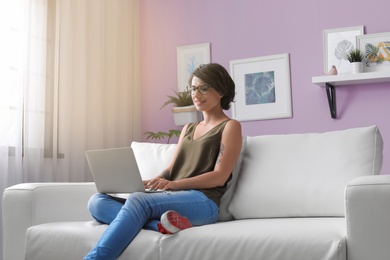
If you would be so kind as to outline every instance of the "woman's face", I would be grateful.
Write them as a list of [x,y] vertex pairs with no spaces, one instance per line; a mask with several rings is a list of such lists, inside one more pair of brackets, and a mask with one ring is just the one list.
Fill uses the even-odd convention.
[[220,102],[220,101],[222,97],[212,86],[209,86],[203,82],[200,78],[194,76],[191,82],[191,86],[193,90],[191,94],[193,102],[196,107],[196,109],[203,112],[205,111],[209,111],[216,108],[221,109]]

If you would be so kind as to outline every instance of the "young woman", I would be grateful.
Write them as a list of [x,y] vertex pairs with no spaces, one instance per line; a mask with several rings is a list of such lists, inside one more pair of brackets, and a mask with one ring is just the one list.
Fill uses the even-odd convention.
[[96,220],[109,225],[95,246],[83,259],[116,259],[134,238],[142,228],[154,230],[164,233],[175,233],[188,227],[215,223],[218,218],[218,207],[240,153],[242,141],[241,126],[238,121],[230,119],[223,111],[229,109],[235,95],[235,85],[229,74],[223,66],[213,63],[199,66],[191,75],[187,89],[192,95],[193,102],[197,109],[203,113],[204,121],[188,124],[183,127],[173,159],[167,168],[158,176],[150,180],[144,180],[145,188],[162,189],[168,192],[156,193],[132,193],[125,202],[104,194],[96,194],[91,197],[88,206],[92,215]]

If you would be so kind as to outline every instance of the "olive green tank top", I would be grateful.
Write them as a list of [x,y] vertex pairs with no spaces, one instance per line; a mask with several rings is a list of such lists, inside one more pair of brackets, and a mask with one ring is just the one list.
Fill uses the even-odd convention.
[[[177,180],[197,176],[207,172],[213,171],[219,154],[221,142],[222,133],[226,124],[229,120],[227,120],[222,122],[200,137],[194,140],[193,138],[196,127],[199,123],[199,122],[189,124],[183,139],[181,147],[178,152],[177,157],[172,167],[169,180]],[[230,175],[229,179],[223,186],[206,189],[200,189],[207,197],[215,202],[219,207],[220,199],[226,190],[227,184],[231,177]]]

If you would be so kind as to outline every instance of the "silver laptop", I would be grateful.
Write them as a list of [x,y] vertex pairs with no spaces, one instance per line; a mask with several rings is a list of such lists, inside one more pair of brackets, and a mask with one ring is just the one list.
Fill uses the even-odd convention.
[[[145,190],[141,176],[132,148],[128,147],[118,148],[94,150],[90,150],[85,152],[88,163],[95,183],[98,191],[101,193],[122,193],[145,192]],[[146,192],[151,192],[150,190],[146,190]]]

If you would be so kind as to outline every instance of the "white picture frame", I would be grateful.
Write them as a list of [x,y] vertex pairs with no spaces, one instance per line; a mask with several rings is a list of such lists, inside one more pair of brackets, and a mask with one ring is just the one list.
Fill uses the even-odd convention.
[[289,53],[245,59],[235,60],[230,61],[230,73],[236,85],[236,93],[235,100],[232,104],[232,118],[241,121],[250,121],[292,117],[291,94]]
[[324,57],[324,67],[323,71],[326,75],[330,70],[333,64],[335,66],[339,74],[347,74],[351,73],[351,67],[349,62],[346,58],[347,53],[351,50],[356,48],[356,36],[364,34],[364,26],[356,26],[352,27],[346,27],[342,28],[328,29],[323,31]]
[[182,46],[177,46],[177,64],[178,88],[180,92],[184,91],[188,85],[188,81],[191,74],[199,65],[204,64],[210,63],[210,43],[201,43],[203,44],[198,44]]
[[[357,45],[361,51],[365,53],[364,68],[364,72],[369,72],[386,71],[390,72],[390,31],[385,33],[379,33],[362,35],[357,37]],[[372,57],[371,54],[376,52],[376,57]],[[377,49],[374,52],[373,48]]]

